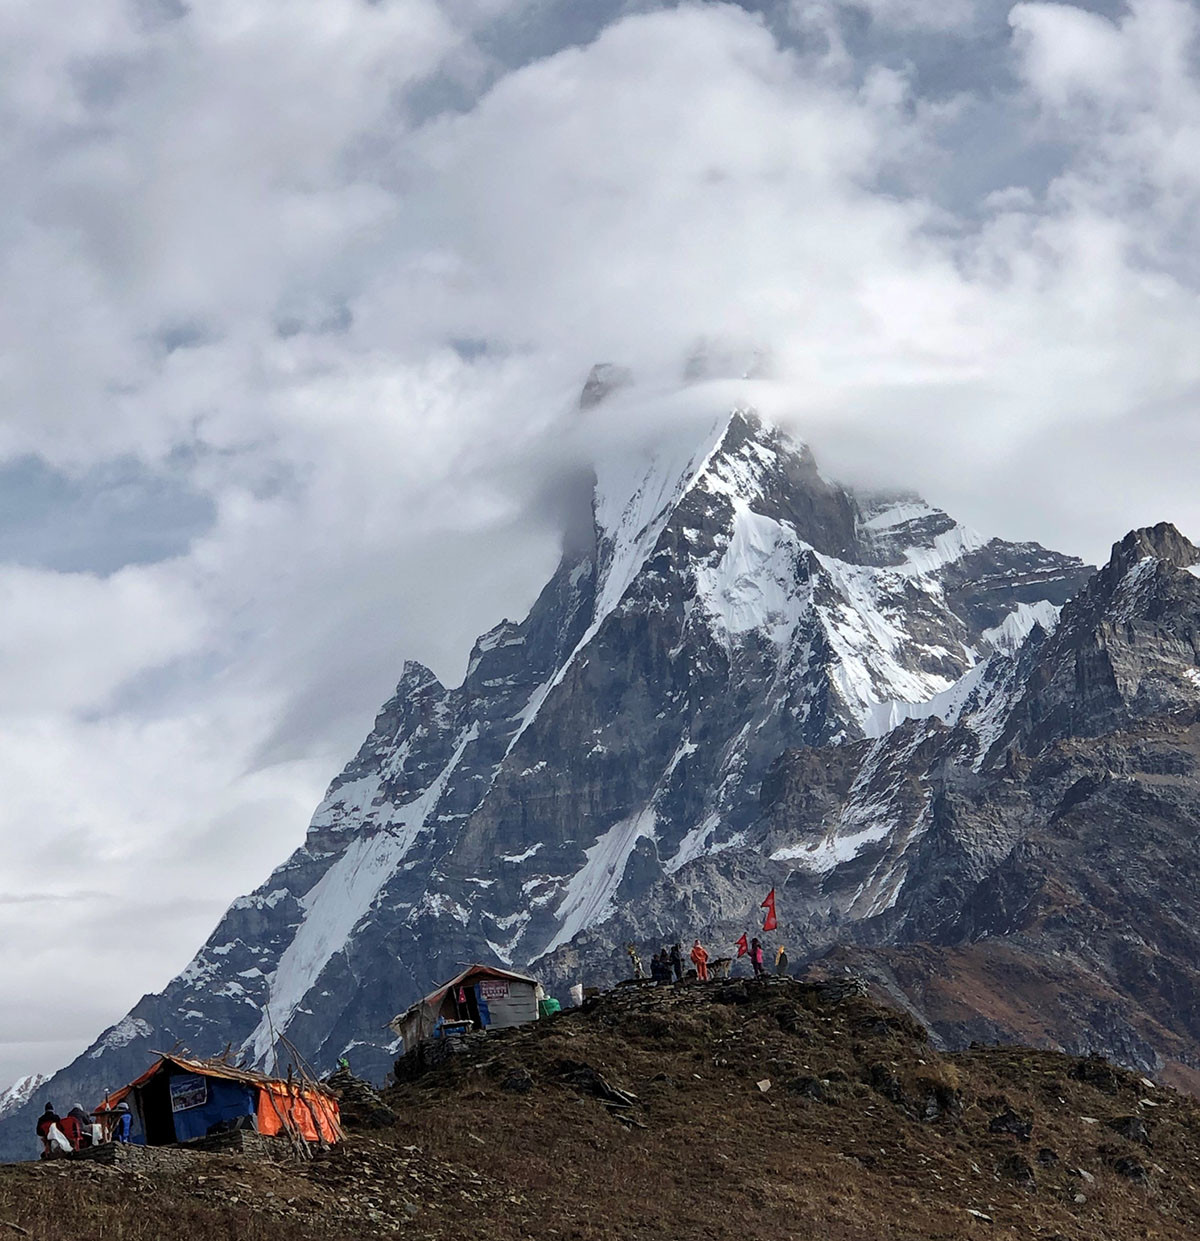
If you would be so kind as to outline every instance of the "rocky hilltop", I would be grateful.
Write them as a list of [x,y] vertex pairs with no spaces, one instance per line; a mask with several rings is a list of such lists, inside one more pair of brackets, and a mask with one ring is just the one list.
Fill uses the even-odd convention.
[[[1191,780],[1186,741],[1155,758],[1200,702],[1193,633],[1200,611],[1191,545],[1169,526],[1130,535],[1100,572],[1039,546],[985,538],[911,495],[860,495],[825,478],[807,447],[743,410],[678,431],[645,454],[598,463],[590,532],[574,542],[524,621],[504,621],[476,642],[463,684],[447,689],[429,670],[410,662],[369,736],[316,812],[304,843],[257,891],[237,901],[187,969],[160,995],[147,997],[53,1084],[58,1094],[93,1094],[132,1075],[153,1048],[181,1041],[199,1053],[234,1044],[262,1064],[282,1031],[320,1066],[344,1053],[379,1079],[396,1051],[386,1020],[468,959],[489,959],[536,971],[553,987],[623,974],[622,944],[704,934],[718,950],[752,925],[761,896],[773,885],[793,962],[844,949],[824,967],[867,970],[949,1042],[1010,1032],[1071,1048],[1096,1046],[1144,1067],[1190,1064],[1192,1034],[1172,1011],[1183,975],[1137,979],[1121,920],[1135,916],[1147,959],[1185,959],[1191,940],[1138,912],[1162,894],[1163,873],[1137,888],[1136,875],[1172,857],[1178,918],[1186,922]],[[1030,975],[1017,969],[988,1012],[933,1005],[934,979],[956,972],[949,956],[1018,935],[1100,991],[1033,1028],[1008,1017]],[[1021,905],[1052,845],[1087,820],[1094,835],[1054,854],[1044,891],[1076,891],[1071,955],[1047,938],[1049,895]],[[1150,807],[1133,788],[1174,799],[1161,824],[1146,814],[1114,836],[1100,813],[1108,797]],[[1126,886],[1085,888],[1075,863],[1103,864]],[[887,954],[920,943],[927,967]],[[996,986],[961,969],[979,999]],[[1102,911],[1112,942],[1090,940]],[[584,416],[604,416],[602,384]]]
[[547,1021],[469,1039],[460,1054],[391,1088],[343,1144],[301,1164],[171,1150],[106,1166],[72,1161],[0,1169],[0,1218],[35,1238],[104,1236],[119,1241],[199,1241],[203,1238],[363,1239],[397,1235],[434,1241],[481,1233],[505,1241],[534,1236],[592,1239],[789,1237],[804,1241],[923,1241],[1008,1236],[1078,1240],[1200,1236],[1200,1194],[1194,1181],[1200,1117],[1197,1101],[1101,1060],[1010,1047],[940,1054],[912,1019],[840,985],[779,981],[625,986]]

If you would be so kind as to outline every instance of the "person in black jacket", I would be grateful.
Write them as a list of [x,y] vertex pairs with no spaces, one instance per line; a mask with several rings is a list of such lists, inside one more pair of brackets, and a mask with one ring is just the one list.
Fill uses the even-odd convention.
[[676,981],[682,981],[684,976],[684,963],[683,952],[681,943],[677,942],[670,950],[670,964],[674,971]]
[[49,1133],[51,1126],[56,1125],[60,1122],[60,1118],[55,1111],[51,1102],[47,1102],[44,1111],[36,1123],[36,1132],[43,1145],[43,1157],[50,1152]]

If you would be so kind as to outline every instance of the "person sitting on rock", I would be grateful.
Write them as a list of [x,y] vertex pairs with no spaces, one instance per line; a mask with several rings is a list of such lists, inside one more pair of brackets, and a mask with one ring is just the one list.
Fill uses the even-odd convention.
[[753,938],[751,942],[750,955],[754,976],[757,979],[764,977],[765,973],[764,966],[764,955],[761,943],[758,938]]
[[43,1148],[42,1152],[43,1158],[50,1153],[49,1132],[51,1126],[58,1124],[60,1119],[55,1111],[51,1102],[47,1102],[44,1111],[39,1118],[36,1124],[36,1132],[39,1139],[41,1139]]
[[781,976],[786,976],[788,969],[788,957],[784,945],[778,945],[775,961],[775,969],[777,974]]
[[697,938],[689,955],[696,968],[697,977],[698,981],[708,981],[708,954]]
[[92,1119],[82,1105],[77,1103],[71,1110],[65,1119],[74,1118],[78,1123],[80,1131],[80,1137],[78,1143],[73,1143],[78,1150],[92,1145],[94,1136],[93,1130],[94,1128]]
[[70,1144],[72,1150],[80,1149],[84,1134],[83,1129],[78,1118],[74,1113],[70,1112],[59,1121],[59,1127],[64,1136]]

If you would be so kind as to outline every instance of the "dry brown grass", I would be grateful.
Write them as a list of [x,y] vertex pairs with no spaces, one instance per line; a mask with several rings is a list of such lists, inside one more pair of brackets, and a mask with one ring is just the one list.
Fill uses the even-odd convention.
[[[344,1147],[307,1168],[264,1169],[213,1156],[170,1185],[140,1186],[121,1176],[84,1181],[76,1170],[6,1169],[0,1176],[0,1219],[13,1219],[39,1238],[159,1239],[373,1237],[396,1234],[449,1241],[480,1233],[495,1241],[540,1237],[586,1241],[631,1241],[649,1237],[738,1241],[761,1237],[821,1241],[969,1241],[974,1237],[1083,1241],[1189,1241],[1200,1236],[1200,1111],[1194,1101],[1121,1072],[1078,1075],[1079,1061],[1029,1049],[992,1049],[948,1057],[935,1053],[912,1023],[859,998],[832,1005],[798,984],[734,985],[638,991],[613,997],[593,1008],[482,1041],[460,1060],[388,1093],[402,1119],[394,1129],[356,1136]],[[640,1100],[628,1128],[564,1071],[564,1061],[589,1065]],[[1120,1136],[1103,1122],[1138,1113],[1146,1120],[1150,1148]],[[1033,1123],[1030,1141],[988,1127],[1007,1110]],[[529,1073],[534,1087],[523,1094],[510,1089],[515,1068]],[[1117,1170],[1138,1161],[1149,1174],[1144,1185]]]
[[278,1221],[263,1214],[254,1200],[245,1204],[217,1205],[193,1197],[194,1184],[177,1187],[168,1184],[136,1181],[120,1174],[96,1176],[81,1171],[85,1165],[60,1163],[57,1167],[23,1166],[0,1168],[0,1241],[16,1241],[23,1235],[8,1225],[16,1225],[37,1241],[232,1241],[275,1241],[286,1234],[298,1241],[327,1241],[328,1232],[310,1230],[301,1223],[284,1234]]

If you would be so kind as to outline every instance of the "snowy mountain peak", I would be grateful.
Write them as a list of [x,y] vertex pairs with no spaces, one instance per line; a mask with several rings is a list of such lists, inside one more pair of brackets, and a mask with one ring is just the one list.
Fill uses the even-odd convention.
[[[1041,633],[1086,574],[1080,562],[1033,545],[985,539],[913,495],[861,497],[823,476],[810,450],[783,430],[742,408],[597,463],[592,539],[576,540],[523,620],[503,620],[475,642],[462,685],[449,687],[411,660],[359,751],[329,788],[301,846],[257,891],[235,901],[207,944],[162,996],[147,997],[124,1022],[125,1042],[97,1044],[93,1072],[180,1039],[195,1050],[239,1043],[258,1065],[271,1060],[273,1034],[285,1033],[317,1065],[351,1053],[357,1068],[382,1076],[393,1051],[385,1022],[466,959],[493,959],[521,968],[535,961],[551,981],[626,918],[678,938],[677,910],[701,927],[739,890],[728,876],[757,871],[794,845],[764,837],[761,797],[766,775],[785,750],[879,739],[879,775],[864,782],[819,859],[827,870],[853,864],[860,845],[885,838],[882,783],[896,776],[885,740],[925,736],[912,722],[980,713],[1000,674],[980,656],[1010,650],[1031,626]],[[845,915],[857,918],[883,896],[867,887]]]
[[1157,525],[1133,530],[1114,546],[1110,565],[1127,571],[1143,558],[1150,557],[1177,568],[1186,568],[1200,563],[1200,550],[1171,523],[1163,522]]
[[38,1091],[49,1082],[50,1078],[46,1075],[36,1073],[19,1078],[0,1094],[0,1119],[18,1110],[31,1100]]

